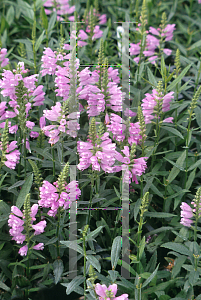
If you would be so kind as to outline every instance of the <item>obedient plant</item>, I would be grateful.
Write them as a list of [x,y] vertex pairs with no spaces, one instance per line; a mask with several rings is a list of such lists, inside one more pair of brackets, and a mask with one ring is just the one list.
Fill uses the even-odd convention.
[[[38,204],[33,204],[30,208],[30,195],[27,195],[24,205],[24,209],[22,213],[21,211],[18,207],[14,206],[11,207],[11,213],[9,217],[8,224],[11,228],[9,231],[10,235],[12,236],[12,240],[15,240],[17,244],[22,244],[26,241],[26,245],[25,245],[20,248],[18,253],[22,256],[26,256],[28,251],[32,249],[39,250],[43,250],[44,248],[44,244],[40,243],[36,245],[35,244],[32,240],[33,236],[38,235],[44,232],[44,228],[46,227],[46,221],[44,220],[39,222],[35,224],[32,223],[36,220],[35,216],[36,217],[38,210]],[[32,242],[32,246],[30,243]]]
[[[171,55],[172,52],[173,51],[167,48],[164,48],[164,43],[173,39],[173,32],[175,29],[175,24],[166,24],[166,16],[163,12],[161,24],[157,29],[151,26],[150,25],[149,31],[145,31],[146,19],[146,13],[145,15],[146,10],[144,10],[141,17],[142,23],[138,23],[138,28],[136,28],[136,31],[140,34],[141,38],[141,39],[137,44],[131,43],[130,52],[131,55],[135,55],[136,56],[133,60],[137,63],[139,63],[140,59],[142,59],[142,55],[143,53],[144,58],[148,57],[148,61],[152,64],[155,64],[157,59],[162,55],[162,53],[166,54],[167,56]],[[146,35],[146,39],[145,41],[145,37]]]

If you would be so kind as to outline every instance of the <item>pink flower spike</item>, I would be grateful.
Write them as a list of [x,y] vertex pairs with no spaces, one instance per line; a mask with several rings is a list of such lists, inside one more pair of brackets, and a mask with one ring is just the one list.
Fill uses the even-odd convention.
[[18,253],[22,256],[26,256],[27,255],[28,247],[26,244],[25,246],[24,246],[20,248]]

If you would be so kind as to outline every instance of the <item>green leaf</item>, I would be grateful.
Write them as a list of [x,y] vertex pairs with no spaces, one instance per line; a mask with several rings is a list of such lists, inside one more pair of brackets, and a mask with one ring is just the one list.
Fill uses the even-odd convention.
[[188,172],[200,166],[201,164],[201,160],[200,158],[197,162],[190,166],[188,170],[187,169]]
[[118,198],[121,199],[120,193],[118,191],[114,185],[113,187]]
[[29,60],[26,59],[12,53],[12,55],[16,58],[21,62],[23,62],[28,65],[32,67],[34,67],[34,63],[29,61]]
[[183,135],[176,129],[172,127],[167,126],[163,126],[160,128],[168,131],[169,131],[175,135],[181,138],[182,139],[184,139]]
[[70,241],[61,241],[60,243],[66,246],[67,247],[72,249],[78,252],[83,255],[84,255],[84,252],[81,246],[77,245],[77,243]]
[[0,282],[0,287],[1,289],[6,291],[9,292],[10,290],[10,288],[5,284],[1,281]]
[[111,252],[111,263],[113,271],[115,269],[120,255],[121,247],[121,236],[117,236],[113,241]]
[[185,262],[187,258],[186,256],[180,255],[177,259],[176,257],[174,268],[173,266],[172,273],[172,278],[174,279],[179,273],[181,269],[181,268]]
[[93,238],[96,238],[97,235],[98,237],[99,231],[100,233],[105,226],[99,226],[98,228],[88,234],[87,233],[86,240],[87,241]]
[[196,117],[196,121],[200,128],[201,126],[201,109],[198,105],[194,111]]
[[143,283],[142,288],[146,287],[154,278],[156,275],[159,267],[159,263],[157,267],[147,280]]
[[158,285],[147,289],[148,290],[143,291],[142,295],[143,294],[146,295],[154,293],[158,291],[164,291],[165,289],[166,288],[177,280],[178,279],[173,279],[175,280],[170,280],[166,282],[159,284]]
[[25,200],[25,199],[31,188],[33,180],[33,174],[30,174],[27,178],[19,194],[16,202],[16,205],[20,210],[23,205]]
[[20,288],[26,287],[30,285],[30,282],[25,276],[17,274],[17,275],[14,276],[15,281],[16,279],[16,284],[20,287],[22,287]]
[[44,29],[40,36],[36,42],[35,46],[35,50],[36,52],[39,48],[44,38],[45,32],[45,31]]
[[190,248],[189,248],[191,252],[195,255],[200,255],[200,248],[197,242],[193,241],[195,242],[191,242],[190,244]]
[[161,247],[162,247],[173,250],[174,251],[184,255],[188,255],[191,256],[191,253],[187,247],[181,244],[172,242],[168,242],[166,243],[161,245]]
[[188,177],[187,183],[186,184],[186,188],[189,189],[190,189],[196,174],[196,169],[194,169],[190,174]]
[[8,173],[7,173],[5,174],[4,174],[0,181],[0,187],[1,187],[4,180]]
[[151,84],[152,85],[156,87],[157,87],[157,82],[155,76],[154,77],[153,73],[147,65],[148,77],[149,81]]
[[190,272],[189,277],[188,279],[190,284],[193,286],[198,282],[199,278],[199,272],[194,270]]
[[55,10],[52,14],[52,16],[50,18],[48,26],[48,32],[52,30],[54,27],[56,22],[57,16],[57,14]]
[[168,218],[176,216],[176,215],[170,213],[158,212],[146,212],[143,214],[147,217],[162,218]]
[[192,63],[186,67],[185,68],[175,80],[167,87],[167,91],[171,91],[182,79],[188,71],[190,68],[192,64]]
[[165,157],[163,158],[166,160],[170,163],[181,171],[185,171],[186,170],[182,167],[178,165],[172,161],[168,159]]
[[53,269],[55,281],[55,283],[56,285],[59,281],[64,269],[64,267],[63,263],[61,259],[58,259],[54,261],[53,265]]
[[101,272],[101,266],[97,258],[91,255],[86,255],[86,258],[93,267],[96,268],[99,273]]
[[14,7],[12,6],[10,6],[8,10],[6,15],[6,19],[9,25],[9,26],[13,23],[14,17]]
[[186,156],[186,151],[184,151],[181,156],[177,159],[176,163],[177,167],[175,165],[170,172],[170,173],[167,179],[169,182],[169,184],[175,179],[178,174],[179,174],[180,170],[179,168],[183,168],[183,164],[185,160]]
[[146,243],[145,242],[145,235],[140,242],[139,249],[139,261],[141,259],[143,254]]
[[42,23],[44,27],[45,30],[49,29],[48,28],[48,20],[47,16],[45,12],[44,6],[41,7],[42,15]]
[[198,48],[198,50],[201,46],[201,40],[198,41],[193,44],[188,48],[187,49],[188,51],[191,50]]
[[75,291],[76,287],[80,285],[80,284],[84,282],[85,278],[83,276],[79,275],[80,276],[76,276],[70,283],[63,283],[62,285],[66,287],[67,287],[66,292],[67,296],[68,295],[72,292]]
[[[135,277],[136,275],[136,273],[134,269],[128,264],[123,260],[118,259],[118,260],[117,264],[121,266],[130,271],[130,273],[134,275]],[[105,257],[104,259],[111,261],[111,257]]]

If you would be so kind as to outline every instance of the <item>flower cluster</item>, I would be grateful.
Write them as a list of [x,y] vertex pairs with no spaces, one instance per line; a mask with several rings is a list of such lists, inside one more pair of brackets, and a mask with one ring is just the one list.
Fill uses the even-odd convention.
[[[132,159],[132,154],[131,156],[132,150],[130,154],[129,148],[128,146],[124,146],[124,150],[120,150],[124,153],[125,156],[124,157],[119,153],[117,151],[116,158],[117,160],[123,163],[121,164],[123,165],[114,167],[115,171],[125,170],[124,179],[123,177],[123,182],[131,183],[131,178],[137,185],[138,183],[138,181],[136,176],[141,176],[145,171],[147,167],[146,162],[145,160],[149,158],[147,157],[141,157],[136,159]],[[130,170],[131,168],[131,172]]]
[[[166,40],[164,41],[168,41],[172,40],[173,36],[173,32],[175,29],[175,24],[168,24],[164,29],[160,28],[155,29],[154,27],[150,27],[148,32],[147,30],[146,33],[147,33],[146,40],[145,49],[143,53],[145,57],[149,57],[147,60],[153,64],[155,64],[157,57],[158,59],[158,54],[156,51],[157,48],[162,51],[168,56],[173,52],[169,49],[165,48],[161,49],[161,41]],[[138,44],[131,43],[130,52],[131,55],[135,55],[134,62],[139,63],[140,58],[139,53],[140,55],[142,45],[141,44],[141,40]],[[158,38],[157,39],[154,35],[158,36]],[[138,24],[139,27],[142,24]]]
[[[80,113],[78,112],[74,112],[66,116],[65,115],[62,109],[61,104],[60,102],[57,102],[55,106],[51,107],[51,110],[44,110],[44,112],[43,116],[47,119],[51,121],[57,122],[59,123],[58,125],[54,125],[44,126],[42,129],[45,135],[49,137],[50,138],[49,143],[54,144],[59,141],[59,136],[60,132],[68,134],[73,137],[75,138],[77,135],[77,130],[81,129],[80,128],[80,125],[78,123],[76,119],[79,119],[80,115]],[[67,122],[66,119],[70,119]]]
[[128,300],[128,294],[122,294],[121,296],[117,297],[115,297],[117,292],[117,284],[115,284],[109,285],[108,289],[107,286],[104,284],[102,285],[98,283],[95,286],[95,291],[98,296],[99,296],[99,300],[105,300],[103,299],[112,300]]
[[[26,229],[24,227],[25,223],[24,218],[25,220],[25,214],[24,210],[22,214],[21,210],[17,207],[12,205],[11,209],[11,213],[9,216],[8,224],[11,228],[9,231],[10,235],[13,236],[12,240],[16,241],[17,244],[22,244],[25,240],[28,242],[26,234],[22,232]],[[31,219],[30,225],[30,229],[33,229],[34,231],[33,235],[38,235],[44,232],[44,228],[46,227],[46,222],[45,220],[33,225],[33,221],[37,220],[36,219],[35,217],[38,211],[38,204],[33,204],[30,215]],[[28,247],[27,243],[26,245],[20,248],[18,253],[22,256],[27,255]],[[44,243],[40,243],[30,248],[37,250],[43,250],[44,248]]]
[[191,219],[193,216],[193,210],[187,203],[183,202],[182,203],[180,207],[181,209],[181,219],[180,223],[185,226],[187,227],[191,227],[191,225],[193,222],[193,220]]
[[92,142],[92,141],[85,142],[79,141],[77,143],[77,150],[79,154],[80,158],[80,162],[77,166],[78,169],[84,171],[82,170],[87,169],[92,163],[92,170],[95,170],[100,171],[101,167],[105,172],[112,173],[113,171],[112,165],[115,163],[116,150],[116,144],[111,142],[111,140],[109,137],[109,133],[105,132],[101,138],[102,142],[100,144],[96,142],[94,146]]
[[[122,105],[125,95],[126,94],[121,91],[121,87],[117,87],[120,80],[118,76],[118,69],[115,70],[111,67],[107,68],[108,76],[109,81],[107,87],[107,91],[101,90],[97,85],[99,78],[99,71],[95,69],[92,73],[89,69],[89,67],[84,68],[78,75],[79,79],[79,87],[77,88],[78,98],[81,99],[87,100],[88,104],[88,109],[87,113],[89,117],[94,116],[98,116],[102,112],[104,112],[106,108],[110,107],[113,111],[117,112],[122,111]],[[108,92],[107,93],[107,101],[105,101],[105,97],[104,93]]]
[[39,188],[40,192],[40,199],[38,202],[39,206],[47,208],[51,208],[50,209],[47,214],[54,217],[56,216],[58,208],[62,206],[64,210],[68,209],[71,203],[79,198],[81,194],[81,190],[78,187],[78,182],[76,181],[72,181],[68,184],[66,184],[65,188],[66,192],[62,192],[60,195],[58,192],[58,183],[56,182],[52,183],[55,185],[53,185],[44,179],[42,187]]
[[[169,110],[170,108],[170,103],[174,96],[173,97],[174,92],[170,92],[164,96],[163,97],[162,93],[158,93],[156,89],[152,89],[152,94],[147,93],[145,94],[146,96],[142,101],[142,110],[145,120],[145,124],[150,124],[155,117],[157,112],[159,115],[163,112],[165,112]],[[169,118],[163,120],[163,122],[165,122],[172,123],[173,117],[169,117]],[[155,111],[158,110],[160,111]],[[152,114],[154,113],[155,115]]]
[[[56,11],[57,13],[57,20],[60,21],[64,21],[64,19],[60,16],[68,15],[72,14],[75,10],[75,6],[71,6],[70,8],[69,1],[70,0],[44,0],[43,6],[46,7],[52,8],[53,6],[53,11]],[[52,10],[46,8],[45,11],[46,14],[48,15],[52,13]],[[68,17],[69,21],[74,21],[74,16],[70,16]],[[55,6],[56,3],[56,8]]]
[[[11,169],[15,169],[17,163],[19,163],[20,158],[20,154],[19,150],[13,150],[17,148],[17,141],[12,141],[11,143],[7,145],[6,153],[9,153],[7,154],[3,153],[2,157],[2,161],[7,167]],[[3,150],[2,143],[1,141],[0,143],[0,147],[1,151]]]
[[201,216],[201,188],[199,188],[196,193],[195,199],[191,203],[194,208],[191,207],[191,206],[184,202],[183,201],[180,207],[181,209],[181,219],[180,223],[187,227],[191,227],[191,226],[194,221],[194,220],[191,219],[193,218],[195,219],[195,223],[197,223],[198,220]]

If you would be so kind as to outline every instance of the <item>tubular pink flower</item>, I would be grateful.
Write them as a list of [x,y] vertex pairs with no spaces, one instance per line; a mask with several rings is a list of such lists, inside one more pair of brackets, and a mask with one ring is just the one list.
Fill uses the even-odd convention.
[[34,225],[32,225],[32,228],[35,230],[34,235],[38,235],[44,232],[44,228],[46,227],[46,221],[40,221],[40,222]]
[[51,110],[44,110],[43,112],[43,116],[47,119],[51,121],[57,121],[58,119],[61,115],[61,103],[59,102],[57,102],[56,105],[51,107]]
[[43,57],[42,55],[41,61],[44,63],[40,66],[42,67],[42,71],[41,72],[42,76],[43,76],[47,75],[45,74],[54,75],[57,68],[57,64],[56,63],[57,61],[55,53],[49,47],[44,49],[46,50],[43,53]]
[[15,214],[15,215],[19,217],[23,217],[23,214],[18,207],[14,206],[11,207],[11,212]]
[[25,246],[24,246],[20,248],[18,253],[22,256],[26,256],[27,255],[28,247],[26,244]]
[[33,249],[38,250],[43,250],[44,248],[44,243],[40,243],[38,244],[34,246],[33,245]]
[[9,61],[9,59],[4,57],[7,55],[7,49],[6,48],[2,48],[2,50],[0,47],[0,56],[1,68],[6,67],[4,66],[8,65]]

